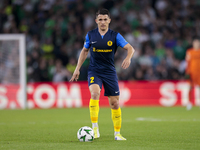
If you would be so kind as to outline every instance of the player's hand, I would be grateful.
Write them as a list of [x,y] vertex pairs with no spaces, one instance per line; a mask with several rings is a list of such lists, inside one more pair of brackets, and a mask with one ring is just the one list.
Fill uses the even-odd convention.
[[122,63],[121,67],[124,69],[126,69],[130,66],[131,60],[132,59],[129,59],[125,58]]
[[73,82],[74,80],[77,81],[79,77],[80,73],[80,71],[79,70],[75,70],[73,74],[71,80],[70,78],[70,82]]

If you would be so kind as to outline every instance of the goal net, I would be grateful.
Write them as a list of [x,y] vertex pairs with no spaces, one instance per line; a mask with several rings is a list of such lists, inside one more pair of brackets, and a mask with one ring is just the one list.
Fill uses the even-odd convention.
[[0,109],[14,109],[19,108],[17,109],[22,109],[26,108],[26,72],[25,65],[26,67],[25,54],[25,35],[21,34],[0,34]]

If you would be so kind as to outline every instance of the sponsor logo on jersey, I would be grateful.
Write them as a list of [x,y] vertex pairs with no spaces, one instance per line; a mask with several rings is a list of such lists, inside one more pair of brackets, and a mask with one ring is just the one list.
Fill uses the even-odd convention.
[[96,49],[94,46],[93,48],[93,52],[112,52],[112,49]]

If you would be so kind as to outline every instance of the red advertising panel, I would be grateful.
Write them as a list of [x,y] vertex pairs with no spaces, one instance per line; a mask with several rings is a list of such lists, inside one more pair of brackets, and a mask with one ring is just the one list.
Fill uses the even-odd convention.
[[[188,98],[189,84],[185,81],[119,81],[120,93],[120,106],[163,106],[167,107],[176,106],[184,106],[188,103]],[[31,83],[27,85],[27,99],[26,106],[31,109],[34,108],[45,108],[43,109],[52,108],[59,108],[82,107],[88,107],[90,98],[90,95],[87,82],[77,82],[71,83],[65,82],[67,83]],[[22,108],[23,103],[21,102],[20,95],[20,90],[18,86],[12,85],[0,85],[0,109],[13,109]],[[200,93],[197,87],[193,91],[193,104],[200,106]],[[100,97],[100,106],[109,106],[108,99],[104,95],[104,89],[102,89]]]

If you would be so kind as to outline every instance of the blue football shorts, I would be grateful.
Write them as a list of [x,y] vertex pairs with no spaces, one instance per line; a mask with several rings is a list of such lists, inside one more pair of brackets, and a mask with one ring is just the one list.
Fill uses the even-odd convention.
[[102,89],[102,83],[103,85],[105,90],[104,95],[105,96],[118,96],[120,94],[118,82],[118,78],[116,73],[114,73],[110,75],[100,74],[93,71],[89,71],[88,74],[88,86],[92,85],[93,84],[97,84],[101,87],[99,88]]

